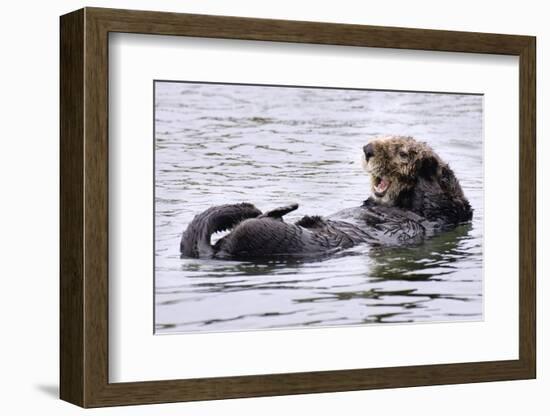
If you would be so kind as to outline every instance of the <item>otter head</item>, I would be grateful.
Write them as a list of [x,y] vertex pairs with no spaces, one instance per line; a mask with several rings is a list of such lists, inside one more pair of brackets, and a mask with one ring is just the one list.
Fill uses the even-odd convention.
[[363,165],[365,169],[371,176],[371,185],[373,197],[377,202],[389,205],[397,205],[402,196],[413,189],[421,178],[428,179],[433,179],[437,177],[438,170],[442,164],[439,158],[427,144],[415,141],[412,137],[392,136],[374,139],[363,148]]
[[373,200],[380,204],[411,209],[419,214],[431,219],[438,218],[454,223],[471,219],[472,211],[469,203],[465,197],[458,181],[449,166],[425,143],[417,141],[410,137],[396,136],[388,136],[371,140],[363,149],[363,166],[370,175]]

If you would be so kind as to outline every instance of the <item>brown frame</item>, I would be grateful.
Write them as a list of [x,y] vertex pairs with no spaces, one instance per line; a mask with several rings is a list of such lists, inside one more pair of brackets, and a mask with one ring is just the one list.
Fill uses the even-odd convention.
[[[86,8],[62,16],[60,20],[60,49],[61,83],[60,96],[61,188],[60,297],[60,398],[83,407],[89,407],[344,391],[384,388],[525,379],[536,378],[536,277],[535,273],[536,233],[535,63],[536,38],[526,36],[427,30],[339,24],[91,8]],[[520,175],[519,356],[517,360],[278,374],[124,383],[109,383],[108,373],[108,37],[109,32],[117,32],[356,46],[511,55],[520,56],[520,143]]]

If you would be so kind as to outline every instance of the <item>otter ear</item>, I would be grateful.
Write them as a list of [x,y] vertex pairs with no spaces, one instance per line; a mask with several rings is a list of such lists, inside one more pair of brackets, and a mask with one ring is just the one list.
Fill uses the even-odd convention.
[[419,175],[425,178],[430,178],[434,176],[435,176],[439,167],[439,163],[436,157],[432,156],[429,156],[423,159],[422,159],[419,171]]

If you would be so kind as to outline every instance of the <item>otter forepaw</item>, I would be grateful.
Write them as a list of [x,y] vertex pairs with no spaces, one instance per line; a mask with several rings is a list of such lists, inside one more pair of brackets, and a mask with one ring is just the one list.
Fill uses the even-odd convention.
[[373,197],[370,197],[364,201],[363,202],[363,206],[367,207],[372,206],[379,205]]

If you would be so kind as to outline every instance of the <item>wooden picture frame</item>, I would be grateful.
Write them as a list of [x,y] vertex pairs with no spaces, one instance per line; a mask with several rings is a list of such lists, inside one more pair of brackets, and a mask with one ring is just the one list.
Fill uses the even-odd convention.
[[[62,16],[60,21],[61,39],[60,60],[61,72],[60,111],[61,154],[60,331],[60,395],[62,399],[83,407],[90,407],[345,391],[536,378],[536,309],[535,268],[536,238],[535,59],[535,37],[306,22],[92,8],[86,8]],[[108,36],[110,32],[305,43],[489,54],[515,55],[519,57],[520,178],[519,307],[519,360],[514,360],[312,372],[120,383],[110,383],[108,376],[108,221]]]

